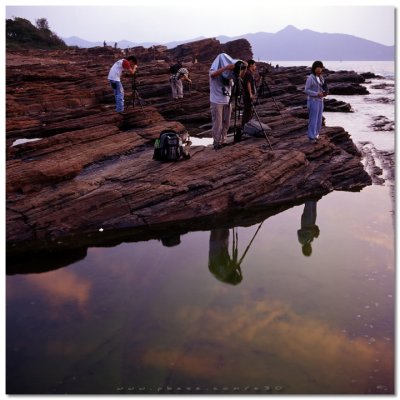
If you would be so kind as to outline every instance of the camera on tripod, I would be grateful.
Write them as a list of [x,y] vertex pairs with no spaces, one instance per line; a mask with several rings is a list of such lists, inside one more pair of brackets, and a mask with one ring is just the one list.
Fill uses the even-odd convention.
[[137,79],[138,75],[137,69],[136,72],[132,75],[131,76],[131,81],[132,87],[135,87],[135,89],[138,85]]
[[265,78],[267,74],[269,71],[268,67],[267,67],[263,66],[265,67],[260,68],[258,72],[259,76],[263,78]]
[[129,101],[132,105],[132,108],[136,107],[135,106],[135,102],[138,102],[143,112],[143,105],[144,101],[142,99],[139,93],[138,88],[139,83],[136,79],[138,74],[136,70],[135,72],[131,77],[131,97]]

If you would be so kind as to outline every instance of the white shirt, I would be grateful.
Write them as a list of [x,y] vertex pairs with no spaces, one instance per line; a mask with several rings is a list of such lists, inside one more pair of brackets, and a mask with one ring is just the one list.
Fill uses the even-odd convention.
[[130,65],[128,61],[124,59],[120,59],[114,63],[109,72],[108,77],[109,80],[118,81],[120,81],[122,73],[124,69],[130,69]]

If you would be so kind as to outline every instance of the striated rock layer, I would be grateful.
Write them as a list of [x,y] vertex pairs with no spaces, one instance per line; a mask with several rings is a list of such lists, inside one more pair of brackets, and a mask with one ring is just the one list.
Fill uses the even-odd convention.
[[[108,70],[114,61],[123,56],[120,51],[108,48],[74,49],[67,51],[32,51],[7,54],[6,119],[7,169],[6,192],[8,252],[19,251],[25,243],[54,243],[63,238],[119,229],[135,229],[152,228],[174,222],[187,225],[218,216],[287,207],[312,196],[321,196],[333,190],[358,190],[372,182],[364,170],[360,154],[347,133],[341,127],[324,127],[319,142],[315,144],[309,142],[306,135],[307,121],[306,99],[303,90],[309,67],[275,68],[265,64],[265,92],[261,94],[257,105],[258,117],[272,128],[267,138],[248,138],[217,151],[208,146],[191,146],[191,159],[172,163],[161,163],[152,159],[154,142],[161,130],[169,128],[195,136],[209,136],[210,121],[208,81],[208,69],[212,60],[222,49],[235,57],[251,58],[250,44],[242,40],[219,46],[214,38],[180,46],[174,50],[136,48],[140,64],[137,80],[140,99],[131,98],[130,78],[124,80],[127,110],[123,116],[115,112],[113,93],[107,81]],[[168,69],[171,60],[181,57],[191,72],[193,84],[185,89],[185,98],[178,101],[171,100]],[[333,74],[333,87],[359,88],[363,78],[354,73],[345,73],[341,82],[338,73]],[[325,110],[351,112],[351,106],[330,98]],[[16,146],[16,140],[27,141]]]

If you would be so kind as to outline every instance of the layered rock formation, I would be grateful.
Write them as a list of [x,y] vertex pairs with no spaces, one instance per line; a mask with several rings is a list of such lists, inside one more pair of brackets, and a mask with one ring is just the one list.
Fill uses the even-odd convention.
[[156,60],[164,60],[170,63],[174,63],[178,60],[184,63],[197,61],[200,62],[208,62],[213,59],[217,55],[221,53],[226,53],[230,55],[234,58],[240,58],[246,60],[252,58],[252,52],[248,41],[244,39],[239,39],[232,42],[221,44],[217,39],[213,38],[214,39],[205,39],[190,43],[182,44],[173,49],[169,49],[165,46],[154,46],[148,49],[141,46],[135,47],[127,50],[136,55],[141,62],[150,62]]
[[[65,51],[33,51],[7,54],[6,120],[7,170],[7,240],[9,253],[19,253],[24,247],[54,244],[72,237],[98,238],[99,232],[128,232],[132,236],[151,237],[151,233],[168,223],[179,223],[182,228],[204,226],[205,221],[228,215],[248,215],[257,211],[265,214],[282,207],[288,207],[310,196],[321,196],[333,190],[358,190],[372,182],[360,161],[360,154],[347,133],[341,127],[324,127],[318,144],[311,144],[306,137],[307,113],[305,106],[304,83],[310,68],[274,68],[265,64],[267,88],[257,105],[259,118],[272,128],[267,138],[249,138],[216,151],[209,146],[191,146],[191,159],[172,163],[161,163],[152,159],[154,141],[163,129],[170,128],[196,136],[209,136],[210,121],[208,81],[208,71],[211,61],[222,49],[235,57],[247,59],[252,55],[248,42],[239,41],[220,46],[214,38],[181,46],[171,51],[164,49],[135,49],[140,62],[137,80],[140,101],[132,101],[130,79],[124,79],[127,107],[123,116],[114,111],[114,96],[107,80],[108,71],[113,62],[123,56],[120,51],[108,48],[80,49]],[[170,60],[182,57],[191,73],[192,85],[185,88],[185,98],[179,101],[171,100],[168,71]],[[338,73],[328,73],[326,78],[350,88],[361,87],[362,77],[352,73],[345,73],[346,79],[340,81]],[[326,110],[350,112],[351,106],[331,99],[326,103]],[[28,141],[15,146],[16,140]]]

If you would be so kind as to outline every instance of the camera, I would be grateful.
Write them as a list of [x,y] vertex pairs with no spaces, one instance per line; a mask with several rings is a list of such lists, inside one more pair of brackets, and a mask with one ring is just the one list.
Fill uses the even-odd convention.
[[264,79],[265,77],[269,71],[267,67],[262,67],[258,72],[259,76],[263,77]]
[[230,84],[230,79],[225,77],[222,75],[221,74],[222,84],[225,86],[229,86]]
[[224,85],[222,88],[222,94],[225,96],[230,96],[230,92],[228,90]]

